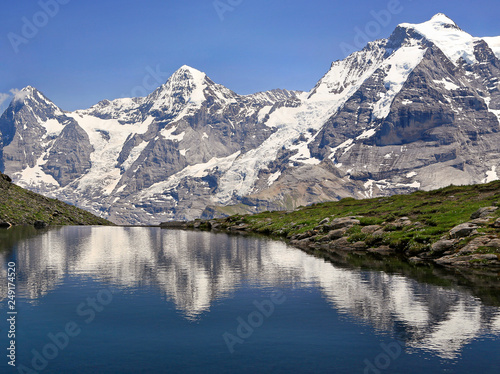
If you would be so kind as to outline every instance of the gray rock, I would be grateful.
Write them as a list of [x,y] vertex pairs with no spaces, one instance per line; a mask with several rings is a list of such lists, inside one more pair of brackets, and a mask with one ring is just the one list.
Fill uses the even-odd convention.
[[376,232],[381,229],[382,229],[382,226],[378,225],[368,225],[370,226],[366,226],[362,227],[361,232],[367,234],[372,234]]
[[329,231],[327,235],[325,237],[329,240],[334,240],[338,239],[342,237],[346,234],[347,230],[347,228],[342,228],[338,229]]
[[477,218],[470,221],[469,222],[477,225],[484,226],[489,224],[490,220],[491,219],[485,218]]
[[329,246],[331,249],[338,250],[351,250],[352,248],[346,237],[343,237],[336,240],[330,242]]
[[474,238],[458,251],[459,256],[460,255],[464,255],[473,253],[477,251],[479,247],[489,246],[490,241],[492,240],[488,237],[484,236],[480,236],[475,238]]
[[440,240],[431,245],[431,249],[433,252],[438,253],[442,253],[448,250],[453,247],[456,242],[456,240]]
[[500,240],[498,237],[497,239],[493,239],[488,242],[488,246],[494,248],[500,249]]
[[451,238],[460,238],[469,236],[475,233],[478,226],[474,224],[470,223],[464,223],[459,225],[458,225],[450,230],[449,234]]
[[492,227],[496,228],[500,228],[500,218],[496,219],[494,223],[493,222]]
[[486,218],[488,217],[498,209],[498,207],[492,206],[487,206],[489,207],[484,207],[480,208],[475,212],[471,214],[471,219]]
[[328,217],[325,218],[319,222],[319,225],[323,225],[328,223],[330,222],[330,218]]
[[342,228],[349,227],[360,224],[360,222],[357,218],[359,217],[349,216],[351,217],[347,217],[335,218],[328,226],[329,230],[334,230]]

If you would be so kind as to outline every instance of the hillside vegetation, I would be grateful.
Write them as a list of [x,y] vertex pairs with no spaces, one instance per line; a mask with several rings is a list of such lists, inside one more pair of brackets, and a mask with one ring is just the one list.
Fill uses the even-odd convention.
[[9,223],[13,225],[33,225],[37,221],[52,225],[113,225],[111,222],[96,216],[86,211],[60,201],[55,199],[51,199],[24,189],[12,183],[9,177],[0,173],[0,223]]
[[490,266],[500,266],[500,223],[498,206],[500,201],[500,180],[486,184],[463,186],[452,186],[428,192],[420,191],[411,194],[359,200],[348,198],[335,202],[320,203],[290,211],[265,212],[252,215],[236,215],[215,220],[189,222],[183,227],[196,228],[218,229],[259,233],[288,239],[291,244],[306,249],[330,251],[352,251],[377,253],[381,255],[390,255],[399,254],[415,262],[430,260],[443,265]]

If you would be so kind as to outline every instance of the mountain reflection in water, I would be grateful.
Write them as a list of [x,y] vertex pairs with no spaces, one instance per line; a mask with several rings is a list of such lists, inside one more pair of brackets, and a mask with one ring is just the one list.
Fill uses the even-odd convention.
[[[95,227],[65,227],[50,230],[40,235],[20,241],[15,246],[18,271],[18,293],[33,303],[56,288],[68,277],[87,277],[123,289],[132,290],[146,286],[160,289],[167,300],[172,301],[186,319],[195,320],[209,312],[214,301],[228,298],[244,284],[276,288],[288,285],[305,288],[317,287],[331,307],[382,332],[395,333],[409,348],[430,350],[441,358],[455,358],[470,341],[487,334],[500,335],[500,308],[486,305],[466,290],[423,284],[400,275],[393,275],[381,272],[339,268],[278,241],[213,233],[163,230],[155,228]],[[0,281],[0,295],[6,296],[6,283]],[[4,264],[9,261],[6,251],[0,253]],[[0,277],[6,279],[6,267],[2,266]]]

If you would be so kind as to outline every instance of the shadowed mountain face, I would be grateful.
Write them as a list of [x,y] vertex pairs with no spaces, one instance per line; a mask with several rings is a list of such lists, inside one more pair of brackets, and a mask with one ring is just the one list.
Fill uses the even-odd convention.
[[103,101],[86,110],[65,113],[32,86],[22,89],[0,119],[0,168],[22,186],[76,204],[118,223],[157,223],[161,221],[210,217],[221,212],[212,206],[234,205],[234,211],[252,212],[271,209],[290,209],[315,202],[348,197],[367,197],[437,188],[451,184],[472,184],[498,179],[500,128],[500,52],[497,47],[499,38],[476,38],[466,33],[445,15],[439,14],[423,24],[400,24],[388,39],[375,41],[341,61],[335,61],[327,73],[309,93],[278,90],[243,96],[213,82],[202,72],[184,65],[148,97]]

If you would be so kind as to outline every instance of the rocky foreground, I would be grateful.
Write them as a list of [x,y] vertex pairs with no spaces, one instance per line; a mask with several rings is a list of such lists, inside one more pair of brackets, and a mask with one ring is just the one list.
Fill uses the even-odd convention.
[[447,267],[500,269],[500,211],[498,207],[500,199],[500,181],[482,185],[457,187],[453,186],[435,191],[364,200],[344,199],[338,202],[320,204],[286,212],[267,212],[255,215],[233,216],[220,219],[185,222],[167,222],[160,226],[168,228],[205,229],[240,233],[259,233],[285,239],[292,245],[305,250],[347,255],[352,254],[358,255],[367,254],[379,257],[396,257],[411,264],[433,264]]

